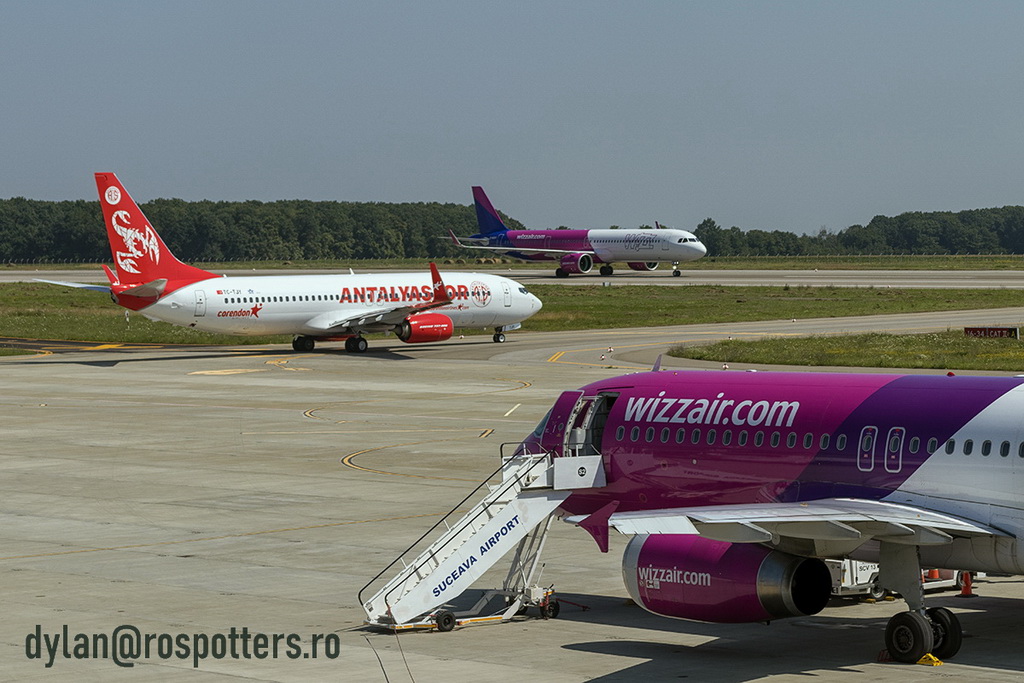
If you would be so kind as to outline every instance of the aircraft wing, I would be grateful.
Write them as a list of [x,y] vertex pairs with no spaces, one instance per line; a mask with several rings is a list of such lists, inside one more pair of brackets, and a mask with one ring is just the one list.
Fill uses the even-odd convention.
[[[939,545],[951,542],[953,537],[992,536],[1008,536],[997,529],[949,515],[908,505],[863,499],[835,498],[796,503],[774,503],[710,506],[617,513],[610,514],[608,525],[625,534],[696,534],[715,540],[738,543],[755,543],[776,542],[781,538],[833,541],[857,546],[872,539],[911,545]],[[568,516],[565,521],[587,527],[588,515]]]
[[427,302],[397,306],[377,306],[360,309],[347,308],[343,310],[332,311],[318,315],[306,322],[308,327],[325,332],[340,331],[347,329],[362,329],[366,327],[378,325],[397,325],[411,315],[453,303],[435,265],[430,263],[431,270],[433,299]]
[[109,285],[101,285],[80,283],[61,281],[55,281],[43,279],[33,279],[35,281],[62,286],[83,289],[108,293],[112,290]]
[[593,257],[597,253],[593,250],[584,250],[576,249],[572,250],[564,249],[554,249],[538,248],[515,246],[495,246],[475,244],[468,244],[463,242],[449,229],[450,237],[454,244],[462,248],[473,249],[478,249],[526,255],[543,254],[589,254]]

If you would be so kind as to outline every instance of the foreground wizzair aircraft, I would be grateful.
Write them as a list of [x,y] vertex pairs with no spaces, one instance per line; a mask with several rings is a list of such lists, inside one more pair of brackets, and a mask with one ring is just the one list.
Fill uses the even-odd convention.
[[635,271],[654,271],[660,262],[672,262],[674,276],[680,276],[679,263],[698,259],[705,255],[707,249],[692,233],[678,229],[664,228],[655,230],[643,229],[509,230],[480,186],[473,186],[473,194],[480,233],[469,238],[459,238],[449,231],[450,237],[458,247],[495,251],[524,260],[557,260],[560,264],[554,273],[559,277],[590,272],[595,263],[603,264],[600,269],[601,276],[610,276],[613,272],[612,262],[626,262],[629,268]]
[[109,292],[116,303],[153,319],[208,332],[251,336],[291,334],[295,351],[311,351],[318,340],[344,340],[347,352],[363,352],[368,348],[363,333],[394,332],[403,343],[441,342],[451,337],[455,328],[494,328],[493,341],[505,342],[505,331],[518,328],[521,322],[541,309],[541,302],[517,282],[499,276],[477,273],[448,273],[445,283],[432,263],[429,279],[425,273],[354,274],[223,277],[181,262],[173,255],[113,173],[95,173],[95,177],[116,271],[103,266],[110,286],[48,281],[55,284]]
[[[622,572],[626,589],[636,603],[661,616],[718,623],[766,622],[783,617],[816,615],[831,597],[831,575],[822,559],[850,557],[880,563],[880,587],[901,594],[910,609],[892,616],[885,631],[886,647],[894,660],[914,663],[929,653],[942,660],[956,655],[963,637],[958,619],[948,608],[924,608],[921,566],[1010,574],[1024,574],[1024,378],[961,376],[695,371],[656,371],[610,378],[562,394],[532,434],[517,446],[516,457],[505,458],[499,498],[487,499],[364,606],[371,624],[422,622],[443,630],[454,622],[441,606],[467,588],[503,553],[517,546],[516,563],[538,544],[535,536],[551,512],[587,530],[607,553],[609,527],[633,536],[623,553]],[[552,608],[548,593],[507,584],[511,615],[524,604]],[[414,583],[422,575],[426,591]]]

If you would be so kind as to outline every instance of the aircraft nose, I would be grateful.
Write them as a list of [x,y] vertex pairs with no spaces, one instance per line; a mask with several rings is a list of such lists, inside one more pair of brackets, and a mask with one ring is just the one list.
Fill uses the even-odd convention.
[[541,301],[536,295],[530,294],[531,309],[535,311],[540,311],[543,305]]
[[694,243],[690,243],[696,252],[698,252],[699,256],[704,256],[707,252],[707,248],[702,242],[698,241]]

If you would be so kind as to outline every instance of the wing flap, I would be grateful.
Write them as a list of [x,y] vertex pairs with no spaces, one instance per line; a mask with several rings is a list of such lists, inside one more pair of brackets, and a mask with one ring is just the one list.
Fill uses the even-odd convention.
[[[910,545],[937,545],[950,543],[954,537],[991,536],[1008,536],[997,529],[943,513],[901,504],[861,499],[824,499],[800,503],[771,503],[748,505],[729,505],[616,513],[609,518],[609,525],[624,534],[697,534],[716,540],[743,543],[761,543],[785,538],[862,543],[872,539]],[[565,520],[577,524],[584,516],[570,516]]]

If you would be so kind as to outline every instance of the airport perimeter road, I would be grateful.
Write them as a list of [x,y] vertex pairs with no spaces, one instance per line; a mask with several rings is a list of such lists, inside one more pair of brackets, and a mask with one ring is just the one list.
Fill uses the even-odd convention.
[[[903,288],[1005,288],[1024,289],[1024,270],[971,270],[957,271],[865,270],[687,270],[684,266],[681,277],[671,277],[671,268],[641,273],[620,268],[609,278],[595,273],[556,279],[553,268],[510,269],[491,266],[478,266],[477,270],[511,278],[525,284],[593,285],[607,282],[613,285],[638,285],[678,286],[697,285],[753,286],[786,286],[884,287]],[[80,282],[106,282],[102,272],[99,268],[88,270],[12,270],[0,272],[0,282],[20,282],[41,279]],[[339,270],[223,270],[227,275],[279,275],[344,273]],[[379,269],[357,269],[359,273],[388,271]],[[457,270],[474,270],[473,266],[461,265]],[[446,268],[453,267],[441,265],[442,277]]]
[[[1017,681],[1024,664],[1018,638],[1024,586],[1017,578],[994,578],[977,586],[981,597],[964,601],[947,592],[930,599],[957,612],[969,635],[959,656],[940,669],[876,662],[886,621],[902,604],[838,602],[818,616],[763,625],[711,625],[661,619],[627,603],[619,566],[626,537],[614,536],[610,554],[601,554],[586,532],[556,523],[546,546],[543,584],[553,584],[563,600],[560,618],[424,633],[388,634],[362,630],[357,590],[498,466],[499,446],[529,432],[561,391],[647,364],[631,358],[672,340],[699,338],[698,328],[541,335],[513,334],[504,346],[473,337],[444,344],[379,348],[359,357],[338,351],[296,355],[284,347],[59,350],[51,355],[1,359],[0,595],[5,613],[0,629],[0,680],[152,681],[179,680],[506,681],[650,681],[849,680],[850,675],[902,683],[945,677],[984,681]],[[150,635],[151,654],[129,669],[93,656],[94,634],[110,634],[123,625]],[[709,336],[758,331],[749,324],[704,330]],[[760,323],[765,334],[807,324]],[[499,565],[479,586],[496,586],[506,567]],[[277,659],[267,649],[256,643],[272,643],[281,634]],[[909,325],[941,324],[917,317]]]

